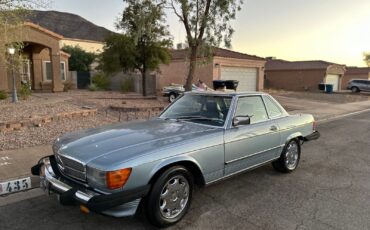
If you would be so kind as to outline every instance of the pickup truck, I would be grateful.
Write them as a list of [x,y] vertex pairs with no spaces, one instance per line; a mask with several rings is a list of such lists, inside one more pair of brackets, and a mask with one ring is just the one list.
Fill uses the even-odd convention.
[[163,111],[159,117],[150,120],[127,123],[119,123],[103,127],[67,134],[57,139],[53,147],[53,154],[40,160],[31,170],[34,175],[40,175],[41,187],[48,193],[56,193],[60,203],[64,205],[78,204],[83,212],[92,211],[116,217],[133,216],[141,203],[146,211],[146,215],[152,224],[159,227],[165,227],[176,223],[182,219],[190,208],[194,186],[205,186],[269,163],[279,172],[290,173],[297,169],[302,152],[302,144],[307,141],[318,139],[320,135],[316,128],[315,121],[312,115],[307,114],[289,115],[281,105],[270,95],[257,92],[247,93],[216,92],[193,92],[185,93]]

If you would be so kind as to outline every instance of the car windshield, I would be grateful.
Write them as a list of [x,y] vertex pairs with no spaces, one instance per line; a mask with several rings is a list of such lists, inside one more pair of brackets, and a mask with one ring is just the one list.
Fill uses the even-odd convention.
[[164,119],[175,119],[181,121],[186,121],[216,126],[223,126],[227,117],[232,99],[231,96],[205,95],[186,94],[180,98],[164,111],[160,117]]

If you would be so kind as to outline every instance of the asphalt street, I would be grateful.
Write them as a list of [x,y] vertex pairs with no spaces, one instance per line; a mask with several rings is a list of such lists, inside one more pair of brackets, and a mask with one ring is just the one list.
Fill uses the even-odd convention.
[[[245,173],[219,183],[195,191],[193,203],[190,211],[180,223],[168,229],[297,229],[312,229],[316,230],[325,229],[370,229],[370,112],[320,124],[318,128],[322,135],[320,140],[304,144],[300,165],[293,174],[282,174],[274,171],[270,164],[253,171]],[[86,215],[81,213],[78,207],[66,207],[59,205],[54,197],[40,196],[36,190],[0,198],[0,229],[61,229],[65,230],[82,229],[150,229],[151,227],[142,215],[132,218],[117,219],[92,213]]]

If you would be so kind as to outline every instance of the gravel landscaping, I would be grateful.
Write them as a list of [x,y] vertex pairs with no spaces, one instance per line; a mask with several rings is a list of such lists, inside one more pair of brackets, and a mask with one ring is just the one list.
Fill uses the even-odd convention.
[[50,123],[40,127],[34,127],[22,130],[17,131],[7,132],[0,133],[0,151],[4,150],[15,149],[40,145],[48,144],[52,144],[55,139],[60,136],[68,132],[96,127],[116,122],[114,120],[99,113],[96,117],[82,117],[78,119],[72,118],[65,118],[60,120],[56,123]]

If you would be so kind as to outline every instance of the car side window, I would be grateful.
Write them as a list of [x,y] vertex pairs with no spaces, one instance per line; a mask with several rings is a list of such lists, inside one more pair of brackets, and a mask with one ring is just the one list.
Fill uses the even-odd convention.
[[259,96],[249,96],[247,97],[242,97],[238,99],[238,102],[235,114],[235,116],[250,116],[251,118],[251,124],[253,124],[268,120],[267,112],[266,111],[262,98]]
[[276,104],[270,97],[266,96],[264,96],[265,106],[266,104],[268,114],[270,118],[278,117],[282,115],[282,113],[280,109]]

